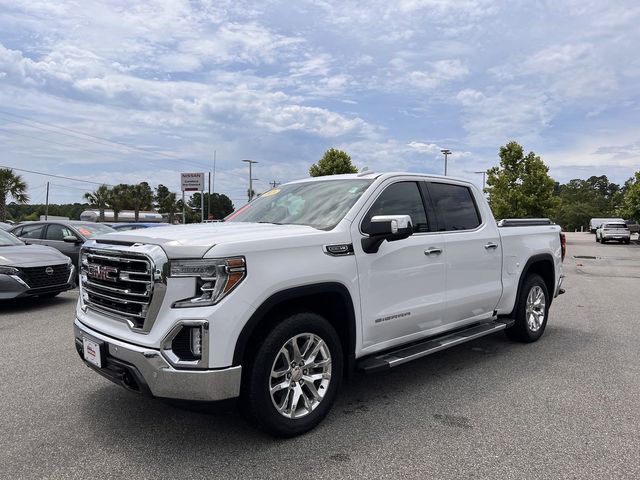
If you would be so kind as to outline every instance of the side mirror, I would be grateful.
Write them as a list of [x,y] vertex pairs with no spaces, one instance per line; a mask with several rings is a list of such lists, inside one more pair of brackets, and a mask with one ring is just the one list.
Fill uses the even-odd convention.
[[80,243],[80,241],[77,237],[73,236],[65,236],[63,239],[64,242],[71,243]]
[[361,242],[363,250],[367,253],[377,253],[382,242],[386,240],[390,242],[405,239],[412,235],[413,229],[411,218],[409,215],[382,215],[374,216],[371,220],[369,230],[369,237],[363,238]]

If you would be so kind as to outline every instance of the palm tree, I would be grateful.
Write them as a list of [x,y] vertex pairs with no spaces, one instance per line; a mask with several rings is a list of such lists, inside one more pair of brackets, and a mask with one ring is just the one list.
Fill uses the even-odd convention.
[[131,200],[135,216],[135,222],[138,222],[140,210],[147,210],[152,208],[153,197],[153,193],[148,183],[146,182],[142,182],[137,185],[130,186],[131,196]]
[[127,208],[131,203],[131,186],[124,184],[118,184],[109,191],[109,196],[106,204],[114,211],[114,222],[118,222],[118,216],[120,211]]
[[0,221],[6,221],[6,207],[7,197],[10,196],[18,203],[24,204],[29,201],[29,197],[26,192],[27,186],[21,176],[13,173],[12,169],[0,169]]
[[168,221],[169,223],[173,224],[174,222],[175,215],[181,207],[177,199],[176,193],[172,192],[164,185],[160,184],[157,188],[154,200],[159,213],[167,215]]
[[105,185],[99,186],[94,193],[88,192],[84,194],[84,198],[88,201],[93,208],[99,208],[99,221],[104,223],[105,217],[105,209],[107,206],[110,194],[110,189]]

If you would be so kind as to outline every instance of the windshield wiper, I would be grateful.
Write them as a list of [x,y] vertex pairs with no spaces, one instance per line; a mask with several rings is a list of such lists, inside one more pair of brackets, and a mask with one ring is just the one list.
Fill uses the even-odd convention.
[[260,221],[256,223],[264,224],[268,224],[281,225],[286,225],[283,223],[274,222],[266,221]]

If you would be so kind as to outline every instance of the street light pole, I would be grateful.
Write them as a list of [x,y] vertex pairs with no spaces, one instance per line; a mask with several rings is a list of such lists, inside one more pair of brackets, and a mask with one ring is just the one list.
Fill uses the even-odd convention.
[[249,164],[249,190],[248,194],[249,202],[251,202],[253,198],[253,192],[252,183],[253,179],[252,174],[252,164],[258,163],[258,161],[256,161],[248,159],[241,160]]
[[486,182],[486,171],[477,171],[473,173],[480,174],[484,175],[483,176],[483,191],[484,193]]
[[448,149],[442,149],[441,152],[442,153],[444,154],[444,161],[445,159],[444,166],[444,176],[447,176],[447,164],[448,154],[449,156],[452,152]]

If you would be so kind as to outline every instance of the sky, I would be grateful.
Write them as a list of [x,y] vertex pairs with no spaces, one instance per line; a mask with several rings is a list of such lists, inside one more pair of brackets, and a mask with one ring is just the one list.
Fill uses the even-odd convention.
[[[147,182],[180,190],[180,172],[211,171],[216,158],[214,191],[227,194],[237,207],[246,201],[249,174],[244,158],[258,161],[253,170],[255,191],[266,191],[271,181],[284,182],[308,176],[308,169],[330,146],[345,150],[359,169],[443,173],[442,148],[450,149],[448,174],[482,184],[481,172],[499,163],[498,148],[513,139],[542,157],[557,182],[603,174],[621,184],[640,167],[640,2],[620,0],[522,0],[270,1],[92,1],[0,0],[0,165],[109,184]],[[33,203],[44,202],[46,180],[51,181],[51,204],[81,201],[83,193],[98,186],[23,172]]]

